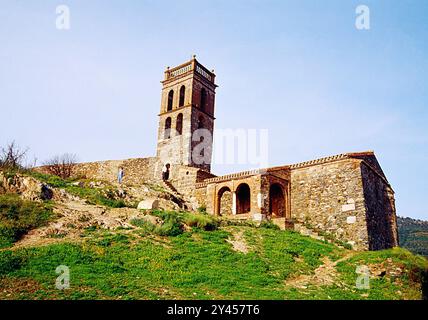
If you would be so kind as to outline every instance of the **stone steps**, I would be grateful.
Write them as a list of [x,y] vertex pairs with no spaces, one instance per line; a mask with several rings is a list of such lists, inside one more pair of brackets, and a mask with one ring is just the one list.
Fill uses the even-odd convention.
[[185,196],[178,192],[178,191],[170,181],[163,181],[163,185],[168,192],[178,200],[179,200],[181,209],[186,210],[188,210],[189,206],[188,204],[189,202],[186,198]]

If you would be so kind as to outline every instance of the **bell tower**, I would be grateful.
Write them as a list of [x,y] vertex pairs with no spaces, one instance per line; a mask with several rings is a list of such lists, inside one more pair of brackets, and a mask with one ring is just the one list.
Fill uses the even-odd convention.
[[194,55],[191,60],[174,68],[167,68],[162,83],[161,105],[159,119],[157,150],[157,157],[164,163],[192,166],[200,168],[210,172],[211,166],[214,120],[215,92],[216,88],[214,71],[210,71],[197,61]]

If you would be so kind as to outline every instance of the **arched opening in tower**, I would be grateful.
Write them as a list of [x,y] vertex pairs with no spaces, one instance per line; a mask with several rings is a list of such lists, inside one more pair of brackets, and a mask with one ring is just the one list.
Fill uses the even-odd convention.
[[219,190],[217,197],[217,215],[224,216],[231,215],[232,213],[233,200],[232,199],[232,193],[229,187],[224,187]]
[[171,117],[168,117],[165,122],[164,138],[167,139],[169,139],[171,136],[171,127],[172,121]]
[[275,183],[270,186],[269,195],[269,210],[270,214],[274,217],[286,217],[286,209],[285,194],[283,188],[280,184]]
[[243,183],[238,186],[236,193],[236,213],[239,214],[249,213],[251,210],[251,195],[250,188],[247,183]]
[[179,107],[183,107],[185,103],[185,86],[183,86],[185,85],[181,86],[180,90],[179,103]]
[[173,107],[174,91],[172,90],[170,90],[168,96],[167,111],[171,111]]

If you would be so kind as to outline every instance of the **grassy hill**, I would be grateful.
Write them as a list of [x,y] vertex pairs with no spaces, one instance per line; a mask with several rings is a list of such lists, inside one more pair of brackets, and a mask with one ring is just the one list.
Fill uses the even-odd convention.
[[[113,192],[105,193],[106,185],[96,189],[75,182],[51,181],[51,177],[43,177],[54,190],[54,198],[48,201],[27,201],[14,194],[0,195],[0,295],[0,299],[421,299],[426,291],[427,259],[400,248],[374,252],[355,252],[327,242],[319,241],[292,231],[282,231],[269,222],[256,227],[253,223],[217,219],[203,213],[168,211],[140,211],[132,207],[116,206],[118,199],[110,196]],[[62,290],[56,288],[58,266],[67,266],[70,272],[70,288]],[[355,282],[362,277],[357,271],[365,268],[370,273],[369,288],[358,289]]]
[[405,248],[415,253],[428,257],[428,221],[417,220],[410,218],[397,217],[398,231],[399,233],[400,245]]
[[[288,231],[247,226],[227,226],[211,231],[206,231],[197,227],[174,236],[160,236],[149,233],[144,229],[108,231],[104,230],[87,230],[79,242],[64,242],[46,246],[13,250],[3,250],[0,254],[0,298],[5,299],[421,299],[421,273],[427,268],[427,261],[403,249],[396,249],[377,252],[353,252]],[[355,268],[361,265],[367,265],[372,273],[369,290],[358,290],[355,285],[358,275]],[[60,264],[70,267],[70,288],[62,291],[55,288],[55,281],[58,276],[55,271]]]

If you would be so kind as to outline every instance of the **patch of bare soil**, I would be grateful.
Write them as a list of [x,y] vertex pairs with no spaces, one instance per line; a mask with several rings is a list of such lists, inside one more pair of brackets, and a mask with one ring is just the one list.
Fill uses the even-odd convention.
[[55,221],[50,223],[44,227],[32,230],[13,246],[14,249],[24,247],[47,245],[67,241],[81,241],[81,235],[87,227],[94,227],[111,230],[121,227],[135,228],[128,222],[133,218],[143,215],[139,210],[130,208],[107,208],[100,206],[86,204],[83,200],[77,199],[65,201],[56,204],[54,208],[54,212],[58,217]]
[[41,289],[40,284],[36,281],[32,279],[22,278],[0,278],[0,300],[15,300],[21,298],[25,298],[28,296],[33,296],[35,292]]
[[238,232],[233,234],[233,239],[227,239],[226,241],[233,245],[232,246],[233,250],[239,252],[246,254],[249,252],[249,248],[247,243],[244,237],[243,232],[244,231],[240,231]]
[[327,256],[322,259],[323,264],[316,268],[313,275],[300,275],[296,277],[285,281],[285,285],[288,286],[301,289],[307,289],[309,285],[316,286],[328,286],[334,284],[340,286],[344,285],[337,280],[337,274],[336,265],[341,262],[351,258],[355,253],[351,252],[346,255],[340,259],[333,262]]

